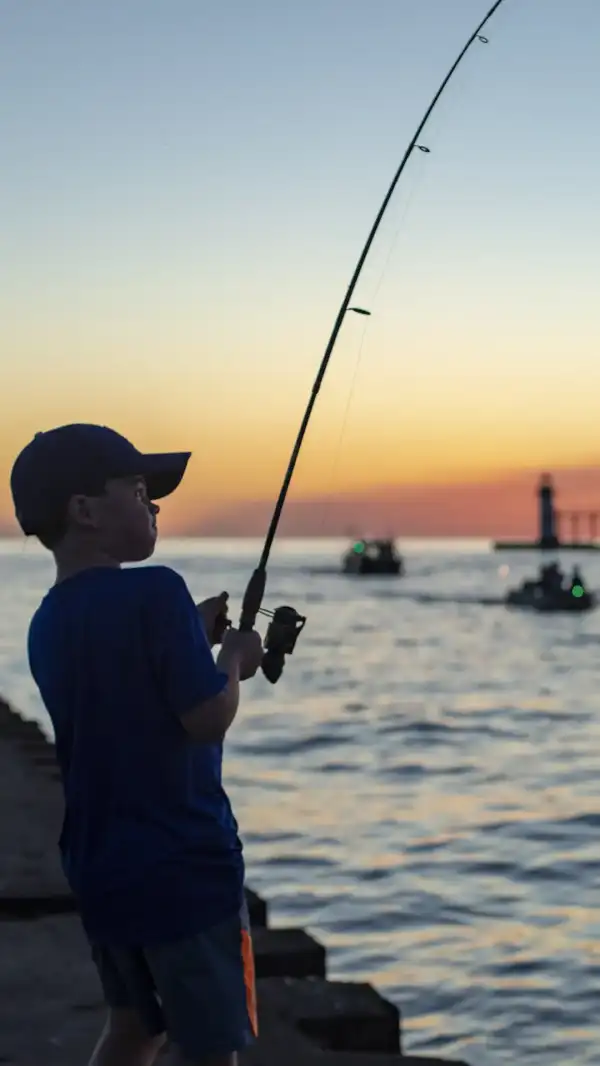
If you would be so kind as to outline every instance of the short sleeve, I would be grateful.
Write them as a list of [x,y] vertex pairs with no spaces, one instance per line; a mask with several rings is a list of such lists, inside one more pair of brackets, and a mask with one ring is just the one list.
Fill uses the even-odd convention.
[[198,705],[213,698],[226,688],[228,676],[217,668],[201,617],[183,578],[168,567],[153,567],[148,569],[149,581],[145,599],[146,629],[152,663],[163,701],[170,712],[177,716],[184,715]]

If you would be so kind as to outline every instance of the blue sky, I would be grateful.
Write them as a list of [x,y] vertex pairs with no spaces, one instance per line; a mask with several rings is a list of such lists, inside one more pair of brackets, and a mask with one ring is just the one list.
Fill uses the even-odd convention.
[[[277,479],[345,285],[387,184],[424,107],[455,54],[488,5],[480,0],[162,0],[31,0],[3,4],[0,27],[2,264],[0,268],[0,312],[4,337],[0,384],[9,409],[1,435],[5,454],[38,427],[70,419],[110,420],[148,445],[182,444],[220,455],[208,495],[241,493],[258,466],[257,493]],[[520,455],[533,430],[541,460],[586,461],[599,453],[593,438],[600,381],[598,285],[600,235],[598,138],[600,6],[595,0],[507,0],[489,28],[490,45],[474,49],[423,138],[433,153],[415,156],[365,273],[358,300],[373,307],[352,414],[351,468],[378,425],[382,443],[406,451],[431,438],[428,475],[467,469],[477,435],[492,433],[487,455]],[[363,324],[348,324],[307,452],[303,485],[316,487],[319,455],[337,440]],[[240,438],[254,440],[253,461],[240,459]],[[573,388],[577,400],[566,409],[560,399]],[[514,420],[511,446],[505,426]]]

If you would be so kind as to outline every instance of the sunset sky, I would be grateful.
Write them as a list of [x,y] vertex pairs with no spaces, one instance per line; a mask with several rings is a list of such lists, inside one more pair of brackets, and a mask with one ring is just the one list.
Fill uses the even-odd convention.
[[[187,483],[164,510],[166,532],[201,532],[233,513],[230,528],[248,529],[248,501],[274,498],[341,297],[380,201],[429,97],[491,0],[220,0],[103,0],[33,0],[3,5],[0,39],[1,236],[0,289],[2,421],[0,425],[0,531],[13,528],[7,478],[13,457],[35,431],[68,421],[100,421],[130,435],[142,449],[193,449]],[[423,137],[432,154],[415,153],[360,283],[355,302],[372,310],[372,318],[347,318],[293,487],[296,499],[372,492],[381,501],[408,490],[443,502],[446,484],[466,486],[461,518],[479,530],[481,485],[485,485],[486,515],[506,504],[506,484],[529,485],[537,469],[564,469],[579,502],[581,467],[587,501],[600,503],[600,200],[600,144],[598,137],[600,2],[595,0],[507,0],[489,28],[490,45],[474,48]],[[444,532],[455,528],[435,513],[410,532]],[[528,524],[529,502],[512,525]]]

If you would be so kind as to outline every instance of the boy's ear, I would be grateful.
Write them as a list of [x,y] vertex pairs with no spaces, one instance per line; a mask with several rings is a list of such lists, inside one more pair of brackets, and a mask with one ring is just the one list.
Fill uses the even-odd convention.
[[94,528],[97,524],[93,502],[90,497],[83,495],[74,495],[69,501],[67,508],[67,517],[69,521],[75,525]]

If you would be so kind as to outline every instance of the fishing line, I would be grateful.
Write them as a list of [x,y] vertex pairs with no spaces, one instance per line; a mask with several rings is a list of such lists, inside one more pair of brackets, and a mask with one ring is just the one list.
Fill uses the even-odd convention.
[[[348,425],[350,412],[354,399],[359,372],[362,362],[367,334],[370,323],[367,318],[363,327],[351,376],[347,400],[343,414],[339,438],[334,451],[329,486],[325,494],[323,513],[320,524],[320,535],[324,534],[325,524],[331,513],[333,506],[333,494],[339,468],[340,459]],[[401,207],[395,231],[391,239],[387,254],[372,295],[366,302],[369,308],[377,306],[377,299],[402,228],[406,221],[411,206],[417,193],[422,185],[424,164],[420,159],[415,175],[413,183]]]
[[[434,151],[432,144],[437,148],[452,119],[459,112],[459,103],[474,80],[474,72],[463,68],[457,72],[452,95],[443,98],[429,125],[431,132],[428,138],[428,151],[421,151],[414,167],[414,177],[407,195],[402,202],[394,232],[389,242],[389,247],[371,297],[365,299],[365,305],[375,312],[379,295],[390,264],[417,193],[422,193],[431,179],[430,168],[425,168],[426,156]],[[358,377],[363,361],[368,330],[370,323],[366,320],[358,345],[357,354],[351,374],[347,401],[343,412],[340,433],[334,449],[330,475],[328,479],[328,486],[323,495],[323,510],[319,524],[319,533],[322,537],[333,508],[333,496],[338,477],[343,444],[346,438],[350,413],[355,396]],[[481,62],[481,58],[477,56],[477,62]]]
[[[396,226],[381,270],[371,297],[364,303],[375,312],[379,295],[402,230],[405,225],[417,193],[422,193],[432,178],[430,168],[425,168],[426,156],[435,150],[430,145],[434,144],[437,149],[454,116],[459,112],[459,104],[472,84],[477,71],[458,68],[453,87],[453,95],[449,94],[443,99],[429,122],[428,151],[421,151],[414,167],[414,179],[400,209]],[[348,397],[343,414],[339,438],[335,447],[328,487],[324,495],[323,513],[319,525],[319,532],[322,537],[333,507],[333,496],[349,419],[365,349],[366,335],[370,324],[367,320],[363,328],[358,347],[357,355],[351,375]],[[483,59],[478,55],[472,62],[480,64]]]
[[339,467],[339,461],[344,440],[355,390],[358,373],[362,358],[365,340],[369,322],[364,323],[359,343],[346,403],[342,418],[340,433],[334,453],[329,480],[329,486],[325,494],[320,525],[320,536],[324,535],[326,521],[330,517],[333,506],[333,493]]

